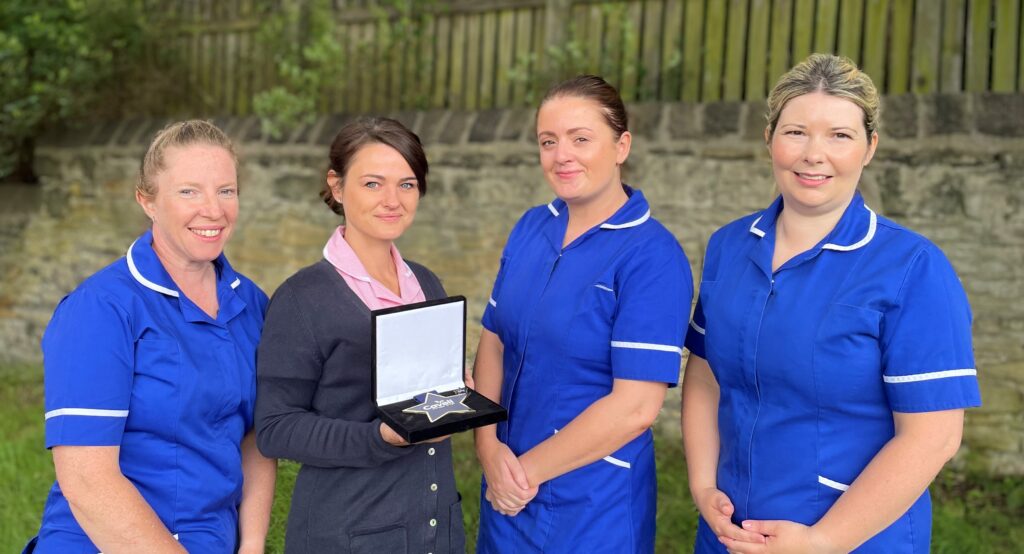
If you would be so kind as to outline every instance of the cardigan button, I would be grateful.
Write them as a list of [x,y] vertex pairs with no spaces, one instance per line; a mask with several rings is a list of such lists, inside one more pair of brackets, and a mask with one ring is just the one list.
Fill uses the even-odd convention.
[[428,455],[432,456],[435,455],[435,448],[432,447],[428,449]]
[[431,527],[435,527],[437,525],[437,521],[436,519],[432,519],[428,522]]

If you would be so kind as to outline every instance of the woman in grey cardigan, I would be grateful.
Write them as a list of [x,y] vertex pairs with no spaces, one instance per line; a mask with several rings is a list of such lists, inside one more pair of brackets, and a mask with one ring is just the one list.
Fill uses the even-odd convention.
[[404,261],[393,243],[412,223],[420,197],[426,192],[427,160],[418,137],[395,120],[372,117],[343,126],[330,147],[330,168],[321,197],[331,209],[346,219],[333,233],[324,248],[324,259],[294,274],[277,289],[270,304],[259,349],[256,424],[259,449],[267,456],[295,460],[302,463],[293,494],[286,535],[286,553],[348,552],[352,553],[465,552],[460,499],[454,481],[450,441],[442,438],[430,443],[409,445],[377,417],[371,398],[370,310],[446,297],[438,278],[424,266]]

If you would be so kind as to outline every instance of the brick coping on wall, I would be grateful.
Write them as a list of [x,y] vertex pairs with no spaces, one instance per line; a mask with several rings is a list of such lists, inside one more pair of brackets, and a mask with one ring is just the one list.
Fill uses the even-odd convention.
[[[910,139],[951,136],[973,136],[997,138],[1024,138],[1024,93],[957,93],[924,95],[884,96],[880,129],[884,139]],[[766,104],[764,100],[747,102],[690,103],[684,102],[637,103],[629,106],[630,126],[636,136],[653,141],[710,139],[760,141],[764,132]],[[507,142],[533,143],[534,110],[530,108],[504,108],[473,111],[438,110],[393,112],[386,115],[401,121],[419,135],[426,145],[465,145]],[[173,119],[163,118],[130,117],[111,121],[86,123],[81,126],[47,133],[39,141],[40,148],[117,147],[146,147],[153,134]],[[317,146],[329,144],[335,133],[345,122],[358,118],[358,114],[323,115],[293,130],[286,138],[272,139],[264,138],[258,117],[215,117],[211,119],[240,144]]]

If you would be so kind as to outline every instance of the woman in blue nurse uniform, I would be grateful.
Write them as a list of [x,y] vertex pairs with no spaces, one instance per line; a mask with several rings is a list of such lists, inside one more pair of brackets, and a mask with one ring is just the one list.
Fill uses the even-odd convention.
[[682,418],[691,492],[700,512],[696,552],[833,552],[928,553],[932,520],[927,486],[960,446],[964,409],[981,404],[971,346],[971,316],[966,296],[948,260],[932,242],[872,211],[857,191],[858,182],[877,145],[878,94],[872,82],[846,58],[816,53],[782,77],[769,96],[766,137],[779,196],[769,208],[726,225],[711,237],[706,251],[700,295],[686,343],[691,352],[684,377]]
[[255,355],[267,299],[254,283],[234,271],[222,253],[238,215],[237,161],[230,141],[219,128],[203,120],[171,124],[156,135],[143,160],[135,197],[153,226],[127,248],[127,255],[90,277],[60,302],[44,335],[46,446],[52,450],[57,479],[48,496],[35,549],[36,553],[201,552],[208,553],[263,552],[274,488],[276,462],[259,454],[252,429],[255,386]]
[[484,320],[475,371],[477,390],[509,408],[508,422],[476,430],[476,450],[484,471],[478,552],[652,552],[654,547],[656,485],[651,427],[669,387],[677,383],[692,282],[686,257],[672,234],[653,218],[643,193],[622,184],[620,170],[629,153],[630,141],[625,110],[617,91],[597,76],[582,76],[557,85],[545,95],[536,119],[542,169],[557,199],[528,211],[511,231]]

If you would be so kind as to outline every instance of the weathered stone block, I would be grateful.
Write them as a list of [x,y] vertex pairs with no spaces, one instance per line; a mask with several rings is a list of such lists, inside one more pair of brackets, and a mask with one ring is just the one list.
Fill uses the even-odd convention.
[[974,107],[976,128],[981,133],[989,135],[1012,137],[1024,136],[1024,93],[982,93],[974,97]]
[[912,94],[885,96],[882,100],[880,132],[890,137],[897,138],[909,138],[918,136],[918,118],[917,114],[918,98]]
[[468,140],[475,143],[486,142],[491,142],[495,139],[497,130],[503,116],[503,110],[497,109],[491,109],[478,112],[475,120],[469,134]]
[[451,113],[445,110],[432,110],[424,113],[420,123],[421,127],[419,134],[421,141],[425,144],[436,143]]
[[971,127],[968,115],[968,96],[961,94],[936,94],[923,98],[925,113],[923,121],[924,132],[929,135],[936,135],[965,134],[970,133]]
[[451,113],[437,137],[437,141],[443,144],[454,144],[461,143],[468,128],[472,125],[475,114],[472,112],[457,111]]
[[640,103],[630,105],[627,110],[629,121],[628,126],[632,134],[653,141],[661,136],[661,129],[663,122],[664,105],[660,103]]
[[326,118],[322,125],[318,136],[315,143],[322,145],[329,145],[342,127],[347,123],[353,120],[354,116],[350,114],[334,114]]
[[746,102],[744,107],[743,128],[743,136],[745,139],[763,141],[767,122],[764,115],[767,111],[767,102],[763,100]]
[[668,104],[668,134],[670,138],[676,140],[697,138],[700,136],[701,114],[701,104],[680,102]]
[[733,134],[739,132],[739,127],[743,104],[739,102],[726,101],[707,104],[704,107],[704,133],[712,137]]
[[506,141],[515,141],[525,136],[532,142],[534,138],[535,114],[534,110],[527,108],[504,109],[505,115],[504,120],[498,132],[497,140]]

